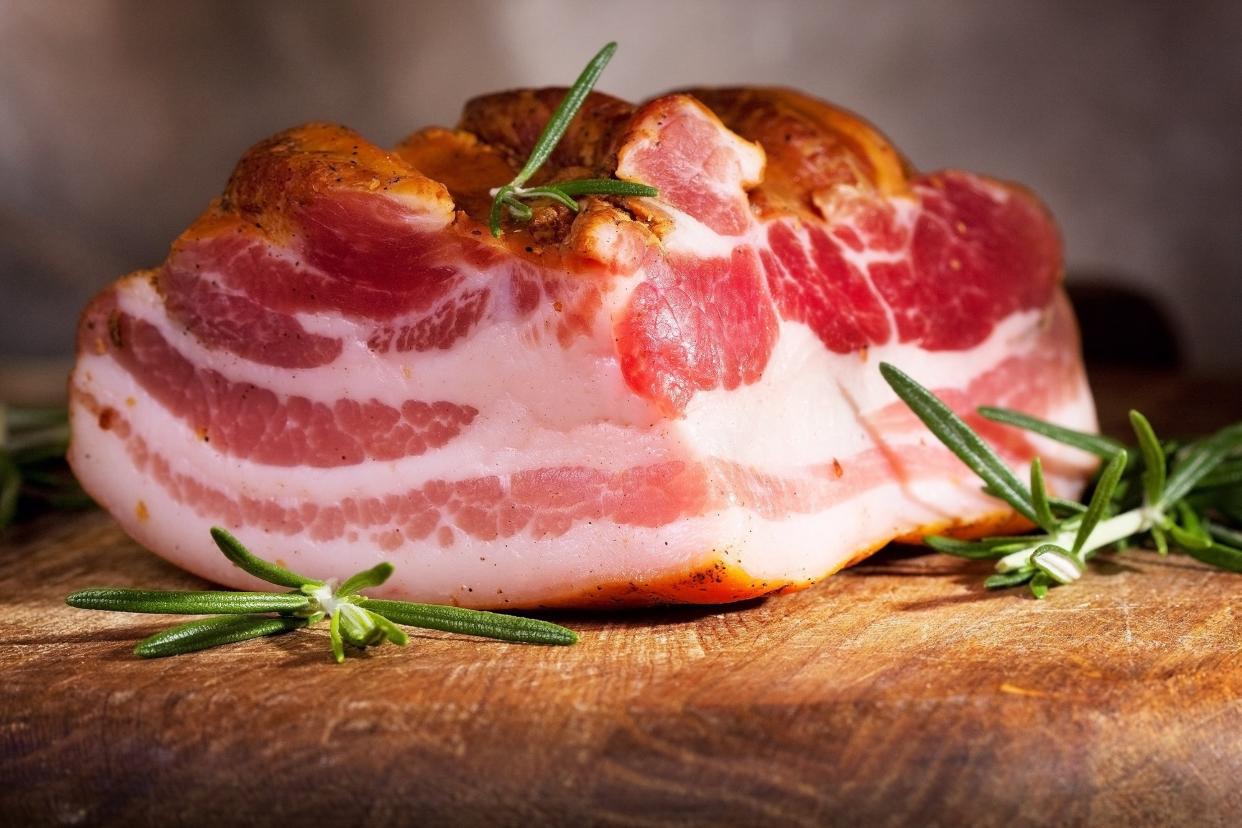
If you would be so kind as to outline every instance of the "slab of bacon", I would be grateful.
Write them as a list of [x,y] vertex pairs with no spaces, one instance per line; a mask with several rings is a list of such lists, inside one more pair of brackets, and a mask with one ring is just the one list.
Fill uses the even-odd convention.
[[[85,310],[72,382],[72,464],[82,483],[137,541],[189,571],[234,587],[254,585],[213,547],[208,527],[224,525],[266,557],[316,577],[342,576],[386,558],[398,567],[380,595],[488,608],[732,601],[804,587],[894,540],[945,528],[969,535],[1016,522],[895,398],[876,370],[881,359],[902,367],[964,413],[983,403],[1013,406],[1071,427],[1093,429],[1095,414],[1080,362],[1075,323],[1060,286],[1061,250],[1056,229],[1040,202],[1021,187],[958,171],[918,175],[884,137],[858,117],[793,91],[744,87],[669,94],[636,107],[594,92],[540,175],[544,180],[611,176],[658,187],[659,198],[583,198],[579,214],[553,202],[536,202],[534,217],[493,240],[485,225],[491,189],[512,178],[564,90],[516,91],[473,100],[456,130],[424,129],[387,152],[342,126],[308,125],[277,135],[247,152],[220,197],[175,243],[163,266],[124,277]],[[1039,449],[1054,492],[1074,494],[1091,461],[971,415],[971,421],[1018,468]]]

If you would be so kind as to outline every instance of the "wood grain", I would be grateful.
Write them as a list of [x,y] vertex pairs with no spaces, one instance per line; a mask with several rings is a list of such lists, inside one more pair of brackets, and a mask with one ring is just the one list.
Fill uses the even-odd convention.
[[[420,632],[406,650],[389,646],[333,666],[322,629],[166,660],[139,661],[129,652],[137,639],[168,623],[167,618],[74,611],[60,603],[66,592],[92,584],[195,588],[202,583],[136,547],[101,513],[50,517],[16,528],[0,547],[0,591],[8,611],[0,638],[0,824],[282,825],[344,820],[348,824],[851,825],[1236,824],[1242,806],[1242,577],[1210,571],[1185,557],[1131,552],[1042,602],[979,588],[987,566],[896,548],[800,594],[728,608],[682,608],[616,615],[561,615],[583,638],[572,648],[529,647]],[[1238,388],[1150,378],[1098,380],[1102,401],[1118,390],[1161,422],[1201,430],[1240,417]],[[1119,424],[1125,408],[1105,405],[1104,421]]]

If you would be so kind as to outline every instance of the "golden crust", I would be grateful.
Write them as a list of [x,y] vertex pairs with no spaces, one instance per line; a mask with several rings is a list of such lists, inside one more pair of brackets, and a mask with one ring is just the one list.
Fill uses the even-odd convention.
[[766,580],[753,575],[723,555],[682,571],[650,579],[641,579],[597,585],[583,591],[574,590],[552,599],[538,602],[539,607],[554,608],[583,607],[588,606],[597,608],[654,606],[665,604],[723,604],[801,591],[842,570],[861,562],[893,542],[921,544],[923,537],[930,534],[942,534],[961,539],[971,539],[998,534],[1012,534],[1031,530],[1032,524],[1010,510],[1001,509],[971,521],[949,520],[924,525],[904,535],[859,549],[837,567],[814,578],[798,580]]
[[[513,90],[477,97],[466,103],[458,129],[472,134],[505,156],[515,171],[525,163],[540,133],[567,91],[562,87]],[[543,167],[536,181],[561,180],[570,177],[592,177],[610,174],[615,165],[616,142],[633,115],[635,107],[627,102],[599,92],[592,92],[587,97],[578,113]]]
[[[184,236],[190,239],[221,232],[255,232],[279,242],[290,232],[285,220],[289,208],[326,190],[376,190],[468,235],[485,237],[492,190],[513,178],[565,91],[561,88],[512,90],[469,100],[457,129],[426,128],[411,135],[389,153],[344,126],[314,123],[288,130],[254,146],[239,163],[222,195]],[[878,131],[851,113],[790,90],[759,88],[694,89],[689,93],[728,129],[761,146],[768,160],[758,182],[747,181],[751,206],[762,216],[783,212],[818,220],[818,208],[838,186],[865,186],[890,194],[904,191],[911,167]],[[647,244],[660,237],[662,214],[656,202],[619,198],[582,199],[606,207],[577,214],[551,201],[534,201],[532,221],[507,227],[502,239],[490,243],[517,256],[550,265],[572,256],[599,263],[625,261],[627,256],[604,251],[600,240],[611,236],[632,242],[641,227]],[[635,139],[634,126],[651,107],[683,95],[662,96],[637,106],[601,93],[591,93],[559,144],[531,183],[615,175],[619,151]],[[616,221],[616,233],[600,225],[605,219]]]
[[[426,128],[411,135],[391,152],[373,145],[348,127],[315,122],[282,132],[252,148],[240,161],[223,195],[187,234],[192,237],[248,225],[277,240],[286,230],[282,220],[288,207],[321,191],[336,189],[378,190],[448,224],[456,210],[458,231],[479,235],[487,221],[492,189],[511,181],[565,92],[563,88],[513,90],[475,98],[465,105],[458,129]],[[728,129],[761,146],[768,159],[760,181],[748,192],[752,206],[762,217],[783,212],[818,220],[818,208],[839,186],[866,187],[888,194],[904,192],[913,170],[892,144],[866,121],[842,109],[788,89],[733,87],[689,90]],[[593,91],[532,184],[575,178],[612,176],[636,122],[651,106],[679,95],[657,97],[639,106]],[[543,200],[532,205],[536,214],[528,224],[510,227],[498,245],[517,255],[536,259],[573,253],[555,248],[581,238],[574,213],[560,205]],[[638,219],[659,235],[660,214],[656,205],[610,197],[618,221]],[[633,213],[641,204],[648,214]]]
[[873,189],[888,196],[905,192],[913,169],[889,140],[865,120],[850,112],[795,91],[783,88],[735,87],[686,90],[710,107],[730,130],[764,147],[768,161],[763,181],[751,191],[751,201],[762,215],[784,212],[807,218],[820,218],[816,201],[827,196],[835,188],[843,185]]
[[238,163],[222,195],[182,237],[192,239],[245,226],[282,243],[290,231],[286,217],[298,206],[327,191],[353,190],[378,193],[399,199],[414,211],[448,224],[455,206],[445,185],[428,177],[396,155],[374,145],[353,130],[335,124],[313,123],[286,130],[252,147]]
[[492,200],[489,190],[510,181],[517,171],[499,148],[485,142],[470,132],[432,127],[418,131],[407,138],[393,150],[396,155],[423,174],[445,186],[459,209],[481,221],[487,216]]

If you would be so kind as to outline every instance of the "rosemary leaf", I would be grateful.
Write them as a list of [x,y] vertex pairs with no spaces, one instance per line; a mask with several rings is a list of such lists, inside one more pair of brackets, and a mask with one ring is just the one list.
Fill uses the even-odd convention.
[[68,434],[67,427],[53,435],[33,436],[25,440],[19,439],[12,440],[6,447],[13,462],[20,467],[27,468],[36,464],[52,461],[63,463],[68,447]]
[[1139,411],[1131,410],[1129,416],[1132,428],[1136,436],[1140,453],[1143,460],[1143,471],[1141,476],[1146,504],[1154,505],[1158,503],[1163,493],[1166,480],[1166,462],[1165,453],[1148,420]]
[[[931,535],[923,538],[924,543],[937,551],[958,557],[969,559],[989,559],[1000,558],[1024,544],[999,544],[986,541],[966,541],[948,537]],[[1029,543],[1029,538],[1023,540]]]
[[345,658],[344,645],[341,633],[341,617],[339,612],[333,613],[330,619],[329,632],[330,643],[331,649],[334,659],[338,664],[343,662]]
[[1242,444],[1242,423],[1235,423],[1188,447],[1173,467],[1157,508],[1163,509],[1187,496],[1200,480],[1209,474],[1228,458],[1232,452]]
[[1124,447],[1121,443],[1104,436],[1076,431],[1031,416],[1020,412],[998,407],[984,406],[977,409],[979,414],[992,421],[1024,429],[1056,441],[1094,454],[1104,459],[1109,459]]
[[1159,555],[1166,556],[1170,553],[1166,533],[1162,527],[1154,524],[1149,530]]
[[339,618],[341,635],[344,641],[357,648],[363,648],[373,645],[384,637],[383,631],[379,629],[371,618],[371,614],[351,603],[341,603],[338,608],[335,617]]
[[31,407],[3,405],[3,414],[2,419],[10,434],[64,425],[68,424],[68,413],[65,407]]
[[881,363],[880,368],[882,374],[890,386],[937,438],[980,477],[994,494],[1002,499],[1021,515],[1037,525],[1041,522],[1033,509],[1031,495],[987,443],[938,398],[899,369],[888,363]]
[[512,195],[504,198],[504,203],[513,217],[521,221],[529,221],[533,216],[533,212],[531,208]]
[[408,636],[402,629],[389,619],[375,612],[363,608],[377,628],[383,631],[389,641],[400,646],[404,646],[408,644]]
[[135,654],[144,658],[165,657],[289,631],[307,625],[307,619],[296,617],[225,616],[220,618],[200,619],[159,632],[140,642],[134,649]]
[[1222,543],[1213,543],[1210,547],[1201,549],[1193,548],[1186,548],[1187,554],[1199,561],[1233,572],[1242,573],[1242,550]]
[[1033,457],[1030,466],[1030,489],[1032,497],[1032,505],[1038,519],[1037,524],[1046,531],[1051,532],[1055,531],[1058,523],[1052,513],[1045,481],[1042,470],[1042,460],[1038,457]]
[[1054,511],[1058,510],[1068,515],[1083,514],[1086,510],[1086,505],[1077,502],[1057,497],[1049,497],[1049,503]]
[[523,643],[557,645],[568,645],[578,642],[577,634],[562,626],[530,618],[455,607],[376,599],[366,599],[361,606],[403,625]]
[[341,597],[353,595],[364,589],[372,588],[383,584],[395,572],[392,563],[382,562],[373,567],[358,573],[345,580],[336,590],[336,596]]
[[1081,577],[1083,570],[1082,565],[1073,555],[1062,548],[1053,544],[1043,544],[1036,549],[1031,557],[1031,563],[1045,575],[1052,580],[1060,584],[1068,584]]
[[[576,179],[545,185],[571,198],[586,195],[601,195],[631,197],[658,197],[658,190],[648,185],[615,179]],[[526,190],[528,194],[540,188],[534,188]]]
[[213,527],[210,531],[213,539],[218,547],[233,564],[259,579],[281,586],[298,589],[308,585],[322,586],[323,582],[301,576],[275,564],[262,559],[254,555],[232,535],[221,527]]
[[1232,458],[1223,462],[1214,470],[1200,479],[1195,488],[1198,489],[1219,488],[1242,485],[1242,458]]
[[1237,531],[1208,520],[1206,523],[1206,529],[1213,538],[1223,544],[1242,548],[1242,532]]
[[1179,501],[1176,505],[1177,518],[1180,524],[1172,522],[1168,527],[1176,542],[1184,548],[1191,546],[1205,548],[1213,544],[1213,539],[1196,512],[1186,501]]
[[983,582],[986,589],[999,589],[1021,585],[1031,580],[1037,571],[1032,565],[1011,572],[999,573],[990,576]]
[[555,201],[567,207],[573,211],[578,212],[580,208],[575,200],[558,187],[553,185],[539,187],[527,188],[522,191],[522,198],[547,198]]
[[514,188],[510,184],[497,189],[489,211],[489,226],[493,236],[499,237],[500,231],[502,214],[506,203]]
[[115,588],[95,588],[74,592],[66,598],[66,603],[75,608],[141,613],[200,614],[234,614],[270,612],[291,613],[308,607],[311,601],[306,595],[253,592],[215,591],[157,591]]
[[521,187],[538,171],[559,142],[617,48],[616,42],[609,42],[590,60],[566,94],[541,132],[525,164],[511,183],[511,187]]
[[1162,527],[1168,534],[1173,543],[1185,551],[1208,549],[1214,545],[1215,541],[1191,506],[1185,501],[1179,501],[1176,505],[1176,520],[1170,520]]
[[1101,475],[1080,524],[1072,546],[1072,554],[1078,555],[1110,505],[1119,481],[1128,461],[1128,453],[1122,449],[1110,460]]
[[1177,546],[1185,551],[1209,549],[1214,543],[1212,539],[1189,531],[1175,524],[1169,524],[1166,529],[1170,538]]

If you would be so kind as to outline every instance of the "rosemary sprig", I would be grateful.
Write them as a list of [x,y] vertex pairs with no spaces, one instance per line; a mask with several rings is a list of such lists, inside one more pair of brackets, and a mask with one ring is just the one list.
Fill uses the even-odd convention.
[[308,578],[255,555],[227,531],[217,527],[210,531],[217,546],[232,563],[255,577],[293,591],[287,592],[190,591],[157,591],[111,588],[95,588],[78,591],[65,598],[70,607],[127,612],[218,615],[222,617],[192,621],[160,632],[140,642],[133,651],[142,658],[169,656],[294,630],[328,618],[331,649],[338,664],[345,659],[346,646],[361,649],[388,641],[403,647],[409,638],[398,624],[523,643],[561,645],[577,643],[577,634],[565,627],[535,619],[454,607],[367,598],[360,591],[382,585],[395,569],[386,561],[354,575],[340,584]]
[[594,56],[565,95],[538,137],[530,155],[522,168],[509,183],[491,191],[493,200],[489,214],[489,225],[493,237],[500,237],[502,215],[506,210],[515,220],[528,221],[534,213],[522,200],[547,199],[555,201],[576,212],[580,210],[575,197],[586,195],[655,197],[659,192],[650,186],[613,179],[584,179],[556,182],[528,188],[524,186],[538,171],[558,144],[617,48],[616,42],[609,42]]
[[[1135,410],[1129,413],[1138,451],[1105,437],[1079,432],[1011,410],[983,406],[980,415],[1095,454],[1106,461],[1095,479],[1091,499],[1084,504],[1047,495],[1041,459],[1033,458],[1028,490],[978,434],[928,390],[894,366],[884,363],[880,369],[887,382],[936,437],[985,482],[985,491],[1003,500],[1038,527],[1032,535],[991,537],[970,541],[934,536],[925,537],[926,544],[941,552],[970,559],[995,559],[997,573],[984,581],[987,588],[997,589],[1027,584],[1035,597],[1044,598],[1051,587],[1077,581],[1094,555],[1111,547],[1125,548],[1149,540],[1163,554],[1167,554],[1169,540],[1191,557],[1226,570],[1242,573],[1242,479],[1242,423],[1233,424],[1206,438],[1183,445],[1160,441],[1147,419]],[[1141,460],[1139,468],[1131,461],[1135,456]]]
[[91,506],[92,502],[76,481],[65,462],[69,436],[68,416],[65,408],[29,408],[0,404],[0,531],[16,520],[43,508],[68,510]]

